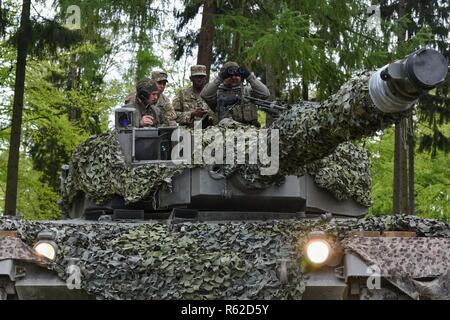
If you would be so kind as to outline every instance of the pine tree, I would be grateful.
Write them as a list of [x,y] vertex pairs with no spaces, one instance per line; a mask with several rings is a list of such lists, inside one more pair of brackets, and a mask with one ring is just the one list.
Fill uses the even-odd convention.
[[10,140],[10,149],[8,161],[7,181],[5,203],[5,215],[16,215],[19,160],[23,107],[25,78],[28,49],[30,42],[28,36],[31,32],[30,12],[31,4],[31,0],[24,0],[22,4],[22,10],[20,26],[18,33],[16,72],[12,121]]

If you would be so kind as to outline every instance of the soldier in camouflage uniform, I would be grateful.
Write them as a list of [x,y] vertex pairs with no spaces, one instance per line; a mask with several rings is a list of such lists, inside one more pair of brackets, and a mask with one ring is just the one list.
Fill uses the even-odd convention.
[[[159,107],[164,114],[165,118],[167,119],[168,125],[172,126],[176,126],[176,114],[172,106],[168,97],[163,94],[168,81],[166,72],[161,71],[153,71],[151,75],[152,80],[154,80],[157,84],[158,89],[159,93],[159,98],[156,105]],[[135,103],[136,91],[131,91],[125,99],[125,104]]]
[[[268,99],[270,95],[268,88],[252,73],[244,67],[240,66],[235,62],[227,62],[222,68],[217,78],[212,82],[206,85],[200,95],[208,104],[211,109],[217,113],[219,112],[218,107],[218,100],[224,97],[240,95],[249,95],[256,98],[263,99]],[[220,118],[231,118],[236,121],[241,123],[260,127],[258,120],[258,115],[256,106],[244,100],[236,104]],[[245,79],[249,85],[242,85]]]
[[202,65],[191,66],[191,72],[190,79],[192,82],[192,86],[181,90],[176,96],[172,102],[172,105],[177,115],[176,121],[181,125],[192,127],[195,121],[203,120],[205,125],[210,125],[214,122],[213,119],[214,115],[208,106],[200,96],[200,93],[207,83],[207,79],[206,66]]
[[175,126],[176,124],[176,118],[177,116],[175,111],[170,102],[170,100],[164,93],[166,86],[168,82],[168,75],[163,71],[157,70],[152,72],[151,76],[152,80],[156,81],[160,95],[156,105],[163,111],[164,115],[169,122],[170,125]]
[[137,83],[136,88],[136,92],[134,98],[130,98],[131,102],[125,105],[126,108],[133,108],[137,110],[137,113],[135,125],[137,127],[151,127],[168,126],[169,124],[162,111],[157,107],[157,103],[159,96],[159,92],[157,84],[155,81],[148,78],[144,78]]

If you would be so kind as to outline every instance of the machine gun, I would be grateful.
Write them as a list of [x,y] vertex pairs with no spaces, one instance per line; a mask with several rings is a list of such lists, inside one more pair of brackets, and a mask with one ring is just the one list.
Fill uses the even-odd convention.
[[285,105],[281,104],[276,101],[271,101],[259,99],[248,95],[244,95],[243,98],[247,100],[256,105],[259,109],[269,113],[273,115],[278,115],[282,112],[287,110],[288,109]]
[[273,116],[278,116],[282,112],[287,110],[287,107],[274,101],[263,100],[247,95],[232,95],[230,96],[224,96],[218,98],[218,109],[219,121],[227,117],[229,112],[243,100],[247,100],[254,104],[257,108],[264,111],[269,113]]

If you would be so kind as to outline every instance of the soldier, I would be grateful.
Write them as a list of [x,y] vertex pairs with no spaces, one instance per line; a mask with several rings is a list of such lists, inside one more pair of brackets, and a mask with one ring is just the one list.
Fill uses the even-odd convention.
[[135,126],[138,127],[152,127],[167,126],[168,122],[163,113],[157,106],[157,102],[160,94],[158,88],[157,84],[155,81],[148,78],[144,78],[136,84],[136,93],[134,97],[129,99],[133,101],[124,106],[128,108],[135,108],[137,111]]
[[162,110],[166,118],[172,126],[176,126],[176,118],[177,116],[175,111],[170,102],[169,98],[162,93],[164,92],[168,82],[168,77],[166,72],[159,70],[157,70],[152,72],[151,76],[152,80],[156,81],[160,94],[159,98],[157,102],[157,106]]
[[200,96],[200,93],[207,83],[207,79],[206,66],[202,65],[191,66],[191,72],[190,79],[192,82],[192,86],[188,88],[181,90],[173,100],[172,105],[177,115],[176,121],[181,125],[192,127],[195,121],[201,120],[203,119],[205,126],[213,124],[213,118],[214,114]]
[[[235,103],[233,107],[227,111],[219,110],[221,99],[242,94],[265,100],[269,98],[270,93],[267,87],[260,81],[256,77],[256,76],[244,67],[240,66],[235,62],[228,62],[223,65],[218,77],[213,82],[206,85],[200,95],[216,113],[224,113],[219,115],[219,121],[225,118],[231,118],[236,121],[243,123],[260,127],[257,110],[256,106],[244,100],[239,102]],[[242,84],[245,79],[250,84],[245,86]]]

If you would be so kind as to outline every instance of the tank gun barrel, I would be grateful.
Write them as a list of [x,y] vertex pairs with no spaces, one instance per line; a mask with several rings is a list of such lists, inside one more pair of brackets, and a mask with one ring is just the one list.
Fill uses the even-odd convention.
[[435,50],[429,49],[421,49],[400,60],[392,63],[378,70],[371,78],[369,84],[370,95],[376,107],[383,112],[389,113],[396,112],[400,112],[408,109],[414,105],[419,97],[426,92],[435,88],[440,84],[445,81],[448,71],[448,62],[444,56]]
[[280,169],[282,174],[292,174],[296,172],[297,168],[327,156],[340,144],[344,142],[370,136],[396,122],[408,113],[410,108],[415,104],[421,95],[434,88],[444,81],[448,72],[448,63],[445,57],[437,51],[430,49],[421,49],[409,55],[403,59],[390,64],[374,72],[368,72],[357,74],[342,86],[338,92],[322,102],[314,104],[306,102],[301,103],[282,113],[271,127],[280,131]]

